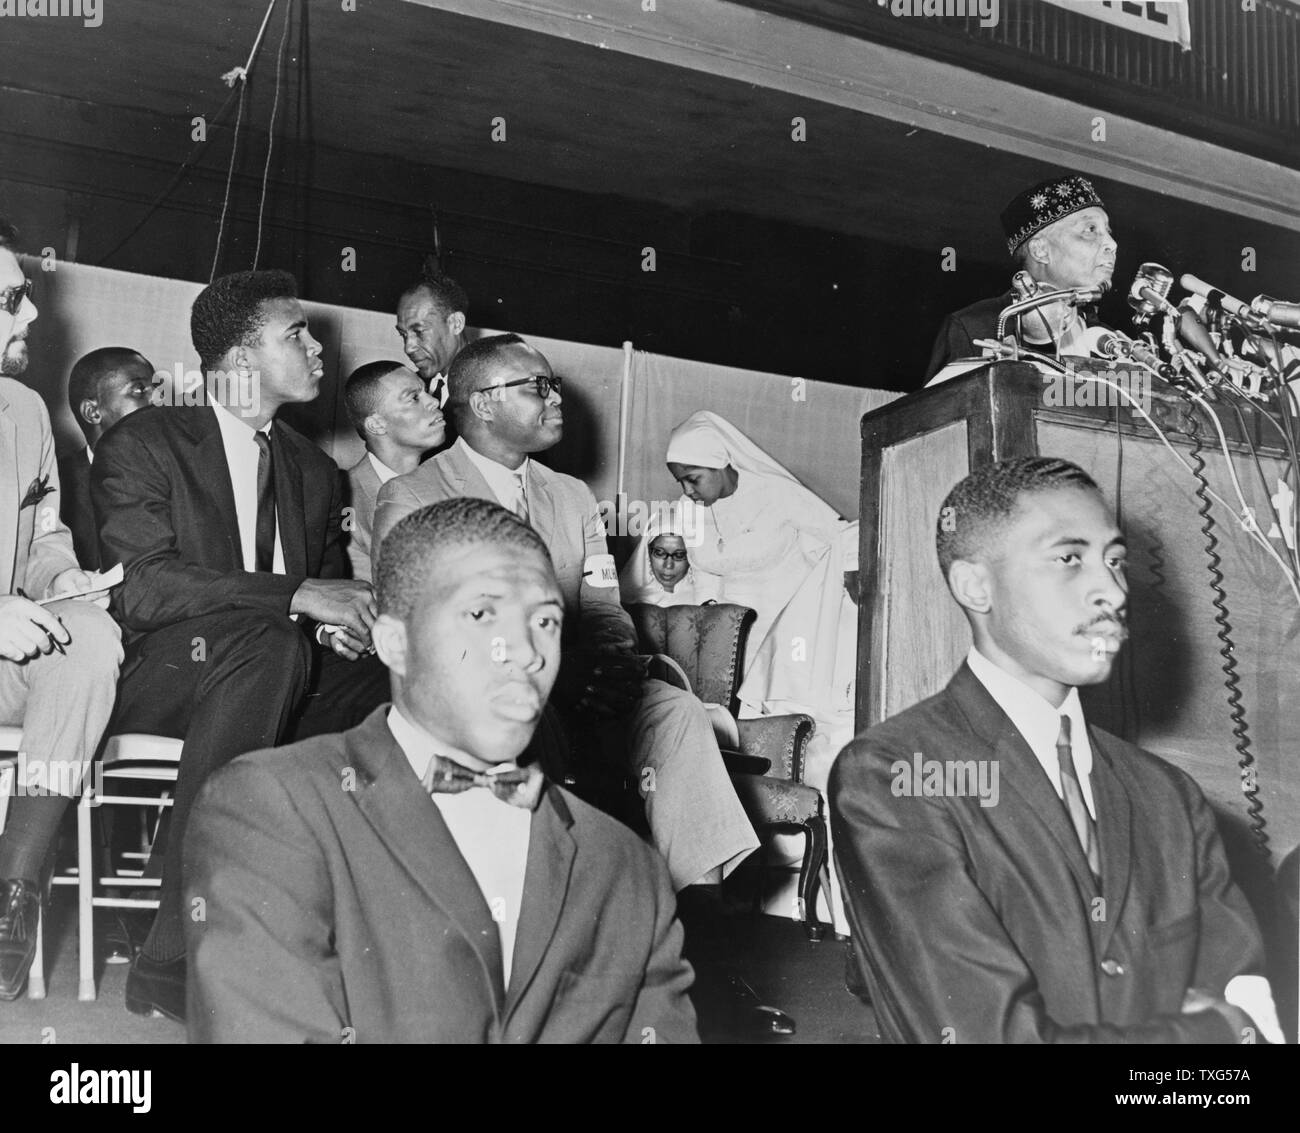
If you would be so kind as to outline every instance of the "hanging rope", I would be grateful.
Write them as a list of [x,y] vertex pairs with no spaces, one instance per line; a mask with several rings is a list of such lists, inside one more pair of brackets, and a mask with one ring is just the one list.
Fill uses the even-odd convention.
[[257,270],[262,240],[264,207],[266,202],[269,173],[271,166],[280,96],[284,54],[292,8],[292,0],[288,0],[285,7],[281,38],[277,52],[277,56],[273,103],[268,134],[267,152],[258,207],[257,235],[252,270]]

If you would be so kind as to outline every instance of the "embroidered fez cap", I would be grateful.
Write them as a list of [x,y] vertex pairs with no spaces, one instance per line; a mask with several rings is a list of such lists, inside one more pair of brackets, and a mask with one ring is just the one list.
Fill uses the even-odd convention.
[[1044,181],[1017,195],[1002,212],[1001,221],[1007,240],[1008,252],[1013,255],[1024,242],[1049,225],[1069,215],[1090,207],[1104,207],[1091,182],[1082,176],[1072,175]]

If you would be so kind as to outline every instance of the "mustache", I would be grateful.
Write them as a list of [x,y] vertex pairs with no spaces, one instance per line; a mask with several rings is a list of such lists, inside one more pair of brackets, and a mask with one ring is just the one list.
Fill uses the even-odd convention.
[[1105,627],[1111,628],[1124,638],[1128,636],[1126,613],[1115,611],[1098,616],[1089,622],[1080,624],[1075,630],[1075,634],[1085,634],[1092,630]]

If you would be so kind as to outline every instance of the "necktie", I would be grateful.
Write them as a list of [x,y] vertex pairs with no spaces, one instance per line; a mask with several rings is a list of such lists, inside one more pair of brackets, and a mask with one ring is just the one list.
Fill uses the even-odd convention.
[[444,395],[445,383],[442,375],[437,375],[431,382],[429,392],[440,408],[444,405]]
[[273,571],[276,522],[274,476],[271,447],[268,435],[260,431],[255,431],[254,437],[259,449],[257,481],[257,509],[255,535],[255,570],[259,572],[269,572]]
[[514,768],[494,774],[475,772],[435,753],[422,780],[425,789],[432,793],[458,793],[478,787],[487,788],[500,800],[511,805],[531,810],[536,808],[541,795],[544,779],[541,769],[535,765]]
[[1101,872],[1100,861],[1094,822],[1087,809],[1072,756],[1071,743],[1071,719],[1063,714],[1060,718],[1060,731],[1056,745],[1061,776],[1063,800],[1072,825],[1086,856],[1091,871],[1095,879],[1100,881]]
[[514,510],[520,519],[527,523],[529,519],[529,512],[526,494],[524,473],[522,469],[513,472],[517,485],[517,500]]

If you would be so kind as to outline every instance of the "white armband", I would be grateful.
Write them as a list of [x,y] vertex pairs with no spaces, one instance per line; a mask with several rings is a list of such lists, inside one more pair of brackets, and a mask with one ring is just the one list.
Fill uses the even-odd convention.
[[584,563],[583,577],[591,586],[603,588],[618,587],[618,576],[613,557],[610,553],[596,555],[588,556]]

